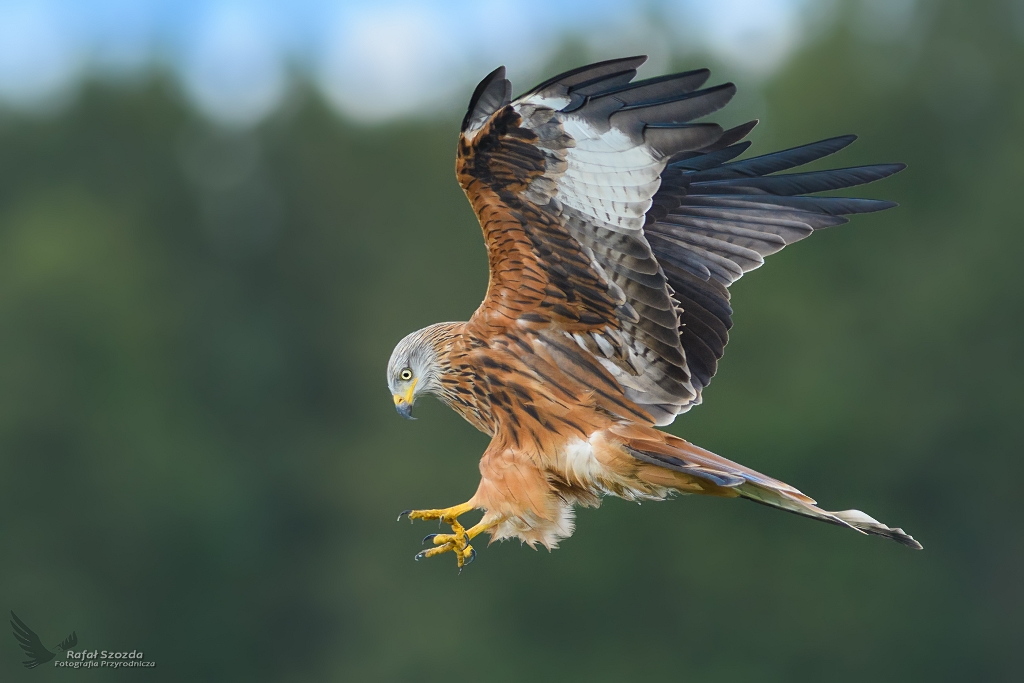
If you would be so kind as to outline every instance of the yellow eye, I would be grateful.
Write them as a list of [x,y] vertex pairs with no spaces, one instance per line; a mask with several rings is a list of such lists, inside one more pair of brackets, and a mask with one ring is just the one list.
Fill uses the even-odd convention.
[[399,378],[403,381],[408,381],[412,379],[413,375],[411,369],[407,368],[400,372]]

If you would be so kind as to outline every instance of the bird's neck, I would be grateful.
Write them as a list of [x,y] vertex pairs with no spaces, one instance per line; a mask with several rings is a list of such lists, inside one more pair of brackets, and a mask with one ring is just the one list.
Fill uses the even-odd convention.
[[475,352],[481,349],[484,343],[468,332],[466,323],[444,323],[444,329],[438,331],[434,346],[440,371],[439,389],[434,392],[441,401],[454,410],[479,430],[489,435],[493,435],[496,427],[493,413],[486,398],[487,389],[475,366]]

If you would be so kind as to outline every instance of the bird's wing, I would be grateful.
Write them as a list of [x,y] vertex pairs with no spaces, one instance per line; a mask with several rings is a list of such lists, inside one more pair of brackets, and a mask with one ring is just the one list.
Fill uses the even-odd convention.
[[741,161],[734,161],[750,144],[740,142],[757,122],[725,130],[713,123],[692,123],[724,106],[736,91],[732,83],[699,90],[710,74],[706,69],[632,82],[643,56],[598,63],[557,76],[514,100],[501,68],[478,85],[463,123],[456,170],[483,228],[490,264],[489,292],[473,320],[488,325],[517,325],[571,336],[622,384],[626,396],[647,410],[658,424],[666,424],[698,402],[722,355],[731,325],[728,286],[770,254],[818,229],[846,222],[845,214],[875,211],[895,205],[884,201],[799,196],[804,194],[853,186],[890,175],[904,166],[892,164],[784,175],[769,175],[829,155],[853,141],[852,135]]
[[16,614],[11,611],[11,625],[14,631],[14,635],[20,646],[30,658],[22,663],[28,668],[33,668],[54,658],[55,654],[44,647],[38,635],[27,626]]
[[78,642],[77,634],[74,630],[70,635],[63,640],[57,647],[59,649],[65,651],[75,647]]
[[494,71],[477,87],[464,121],[457,159],[457,175],[480,220],[489,252],[490,274],[488,292],[473,321],[489,326],[518,325],[547,333],[570,335],[614,375],[630,399],[644,407],[658,423],[666,423],[698,397],[679,336],[679,315],[669,284],[644,234],[645,216],[660,185],[662,171],[672,157],[708,148],[723,136],[718,124],[691,122],[724,106],[735,92],[732,83],[698,91],[708,76],[707,69],[631,83],[643,56],[598,63],[555,77],[513,101],[503,68]]
[[843,149],[857,138],[851,134],[761,156],[732,161],[750,146],[729,132],[712,148],[673,160],[662,173],[662,184],[647,215],[645,233],[680,305],[681,341],[698,395],[715,373],[732,325],[728,287],[746,272],[762,265],[764,257],[810,235],[815,230],[846,223],[846,215],[878,211],[895,206],[894,202],[866,199],[802,196],[810,193],[847,188],[881,179],[904,169],[904,164],[884,164],[798,173],[770,175],[815,161]]

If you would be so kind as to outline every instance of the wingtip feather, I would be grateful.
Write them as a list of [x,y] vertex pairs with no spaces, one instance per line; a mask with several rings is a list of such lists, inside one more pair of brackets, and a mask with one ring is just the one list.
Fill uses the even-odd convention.
[[510,100],[511,90],[511,83],[505,78],[506,72],[504,66],[499,66],[487,75],[475,88],[461,126],[461,132],[477,128],[488,118]]

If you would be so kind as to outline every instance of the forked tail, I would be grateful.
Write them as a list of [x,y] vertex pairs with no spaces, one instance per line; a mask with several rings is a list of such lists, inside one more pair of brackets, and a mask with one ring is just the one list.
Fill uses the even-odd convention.
[[735,488],[740,496],[766,505],[778,508],[804,516],[853,529],[862,533],[882,536],[914,549],[924,549],[921,544],[900,528],[892,528],[859,510],[853,509],[833,512],[820,509],[813,500],[788,485],[776,481],[790,491],[757,482],[747,481]]
[[[879,535],[915,549],[922,549],[922,545],[901,529],[889,527],[859,510],[827,511],[817,507],[815,501],[792,486],[728,460],[671,435],[652,429],[641,430],[634,427],[613,427],[612,431],[622,438],[622,448],[633,457],[644,463],[675,472],[679,480],[678,490],[724,496],[738,496],[807,517],[850,528],[865,534]],[[642,468],[638,475],[643,479],[644,475]]]

